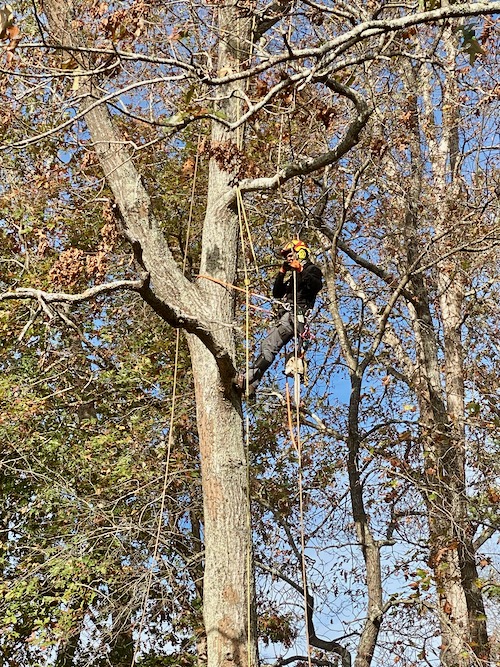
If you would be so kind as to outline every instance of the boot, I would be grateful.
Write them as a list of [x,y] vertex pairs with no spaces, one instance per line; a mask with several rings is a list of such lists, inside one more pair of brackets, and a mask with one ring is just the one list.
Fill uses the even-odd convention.
[[[249,381],[248,393],[249,397],[254,395],[259,382],[267,368],[271,365],[266,358],[260,355],[249,369],[249,376],[248,383]],[[246,374],[240,371],[233,380],[233,386],[241,392],[246,392]]]
[[[238,391],[242,393],[246,393],[247,386],[246,377],[244,373],[238,373],[233,380],[233,385]],[[248,384],[248,398],[255,400],[255,395],[256,389],[258,382]]]
[[271,364],[264,356],[260,355],[255,361],[252,366],[249,370],[249,378],[250,384],[255,384],[255,388],[261,379],[265,372]]

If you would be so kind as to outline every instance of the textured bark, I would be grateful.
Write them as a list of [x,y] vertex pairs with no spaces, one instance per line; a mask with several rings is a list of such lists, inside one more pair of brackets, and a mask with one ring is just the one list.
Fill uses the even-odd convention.
[[[225,398],[215,363],[198,339],[190,337],[189,343],[194,371],[203,486],[205,560],[203,611],[207,641],[208,665],[243,667],[248,664],[256,665],[256,654],[253,642],[248,644],[249,625],[248,612],[248,596],[253,604],[253,580],[248,568],[251,545],[249,537],[248,520],[249,505],[247,489],[246,459],[242,444],[241,419],[238,403]],[[249,638],[253,640],[253,621]]]
[[[127,238],[133,246],[137,260],[149,276],[149,282],[141,291],[142,296],[166,321],[187,331],[194,375],[200,445],[204,514],[205,566],[203,592],[208,667],[234,667],[255,666],[257,662],[253,608],[253,578],[251,574],[251,535],[249,523],[249,503],[240,400],[231,387],[231,380],[234,374],[234,336],[231,326],[234,314],[234,298],[228,290],[210,281],[191,283],[183,276],[150,209],[150,200],[124,142],[104,105],[94,105],[91,80],[85,84],[86,95],[82,101],[86,122],[105,177],[113,192]],[[210,164],[207,206],[203,232],[201,273],[229,283],[235,282],[239,225],[237,215],[231,206],[221,202],[234,185],[234,161],[216,157],[223,152],[238,153],[236,136],[215,124],[212,133],[212,158]],[[250,39],[250,19],[243,17],[234,3],[219,10],[219,26],[222,36],[219,51],[219,69],[227,72],[238,69],[247,56]],[[72,3],[46,0],[45,7],[54,38],[64,45],[76,44],[78,37],[71,30]],[[219,108],[229,118],[237,118],[241,104],[238,93],[243,84],[237,81],[221,90]]]
[[365,562],[367,595],[368,599],[367,616],[359,642],[354,667],[369,667],[372,661],[377,642],[383,615],[382,584],[380,557],[380,548],[373,537],[364,505],[359,467],[359,452],[360,448],[359,427],[359,414],[361,395],[362,377],[354,372],[351,376],[351,393],[349,407],[348,430],[348,469],[350,488],[351,503],[357,536]]
[[[484,605],[481,594],[477,586],[478,575],[475,563],[472,529],[467,513],[465,458],[465,416],[464,355],[462,340],[462,330],[464,318],[464,278],[459,259],[452,258],[440,264],[437,281],[443,330],[444,350],[444,371],[446,404],[452,441],[453,467],[450,471],[452,492],[452,511],[455,518],[455,529],[458,534],[456,559],[462,593],[456,607],[450,600],[451,614],[460,617],[459,630],[463,628],[467,650],[481,660],[489,660],[489,646]],[[455,70],[458,54],[457,23],[452,22],[444,28],[445,60],[448,75],[443,90],[443,114],[441,139],[431,145],[435,170],[435,180],[441,204],[436,222],[436,234],[442,240],[438,247],[438,253],[444,255],[449,249],[446,245],[450,222],[456,218],[456,202],[460,200],[459,173],[459,142],[458,129],[460,121],[459,93]]]
[[[215,361],[198,338],[190,335],[189,344],[194,374],[204,495],[204,526],[205,548],[204,597],[203,611],[207,641],[209,667],[242,667],[257,664],[253,602],[253,577],[250,569],[251,555],[250,513],[240,400],[225,393]],[[228,194],[233,188],[236,179],[240,136],[215,123],[212,129],[206,216],[204,222],[200,272],[232,285],[235,281],[239,228],[238,216],[232,205],[228,205]],[[221,36],[218,58],[218,72],[238,71],[248,57],[251,21],[241,13],[235,3],[219,9],[218,23]],[[232,294],[220,285],[205,281],[200,287],[215,327],[220,323],[225,347],[234,355],[234,336],[230,326],[234,316],[234,302]],[[236,82],[219,90],[219,109],[227,118],[236,119],[241,111],[240,93],[244,84]]]

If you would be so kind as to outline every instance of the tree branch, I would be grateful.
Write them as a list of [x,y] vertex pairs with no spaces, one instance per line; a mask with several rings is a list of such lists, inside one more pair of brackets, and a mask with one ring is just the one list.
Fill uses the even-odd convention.
[[[225,388],[229,389],[236,370],[219,330],[212,324],[205,294],[201,288],[187,279],[175,260],[165,237],[151,210],[151,201],[121,134],[114,124],[107,107],[100,99],[97,104],[94,97],[93,79],[83,82],[80,113],[85,119],[95,151],[106,179],[113,193],[125,238],[131,243],[137,262],[150,277],[138,291],[147,303],[167,322],[197,336],[216,360]],[[67,7],[56,0],[46,0],[44,6],[52,33],[60,46],[71,49],[79,35],[69,28],[71,20]],[[215,286],[215,290],[224,288]]]
[[288,14],[292,6],[292,0],[286,0],[283,2],[276,0],[263,10],[257,18],[256,25],[254,32],[254,40],[257,41],[270,29],[283,18]]
[[[358,143],[361,131],[365,126],[369,119],[373,109],[358,92],[324,75],[313,80],[324,83],[340,94],[350,99],[354,104],[357,112],[349,124],[342,138],[333,149],[313,158],[309,158],[289,164],[284,167],[273,176],[253,179],[245,179],[239,183],[240,192],[250,192],[258,190],[275,190],[293,177],[306,175],[324,168],[338,161],[352,148]],[[236,187],[230,195],[231,199],[236,198]]]
[[[314,599],[307,591],[307,619],[309,635],[309,641],[310,645],[321,650],[334,653],[340,656],[342,661],[342,667],[350,667],[352,662],[351,655],[349,651],[335,640],[323,640],[317,637],[315,630],[313,618],[314,610]],[[303,597],[304,593],[303,587],[295,582],[280,571],[270,567],[262,562],[255,563],[263,570],[278,577],[282,580],[287,583]]]
[[141,280],[124,280],[101,284],[88,289],[81,293],[73,294],[62,292],[48,292],[34,288],[18,288],[12,292],[5,292],[0,295],[0,301],[28,299],[35,300],[46,304],[57,303],[79,303],[93,299],[98,296],[118,291],[125,290],[140,292],[143,288],[148,280],[149,276],[145,275]]

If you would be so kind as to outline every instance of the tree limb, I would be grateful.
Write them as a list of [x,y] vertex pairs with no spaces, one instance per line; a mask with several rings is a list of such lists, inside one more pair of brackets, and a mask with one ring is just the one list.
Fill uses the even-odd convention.
[[[314,610],[314,599],[307,591],[307,617],[309,640],[310,645],[323,651],[335,653],[341,657],[342,663],[342,667],[350,667],[352,662],[351,655],[349,651],[335,640],[324,640],[317,637],[315,630],[313,618]],[[295,582],[286,575],[262,562],[256,562],[261,569],[270,573],[279,578],[287,583],[303,597],[304,593],[303,587]]]
[[[239,183],[239,189],[243,192],[250,192],[258,190],[274,190],[296,176],[303,176],[324,168],[338,161],[352,148],[358,143],[361,131],[366,125],[372,113],[373,109],[358,92],[333,80],[329,77],[322,76],[315,79],[326,84],[340,94],[350,99],[356,107],[356,114],[349,124],[343,136],[333,149],[313,158],[309,158],[286,165],[273,176],[253,179],[245,179]],[[230,195],[232,200],[236,197],[236,188]]]
[[101,295],[123,290],[128,290],[138,292],[143,288],[148,279],[147,275],[139,280],[124,280],[116,281],[95,286],[86,290],[82,293],[74,294],[63,292],[49,292],[33,288],[18,288],[11,292],[5,292],[0,295],[0,301],[28,299],[45,302],[46,304],[55,303],[79,303],[87,301]]

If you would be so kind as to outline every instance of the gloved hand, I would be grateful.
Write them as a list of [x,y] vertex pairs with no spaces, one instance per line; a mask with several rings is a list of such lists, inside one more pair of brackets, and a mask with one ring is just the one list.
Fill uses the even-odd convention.
[[286,274],[286,273],[290,268],[289,263],[286,261],[285,260],[280,268],[280,273]]
[[295,260],[291,260],[288,264],[289,268],[290,268],[300,273],[303,269],[302,265],[299,260],[293,259]]

